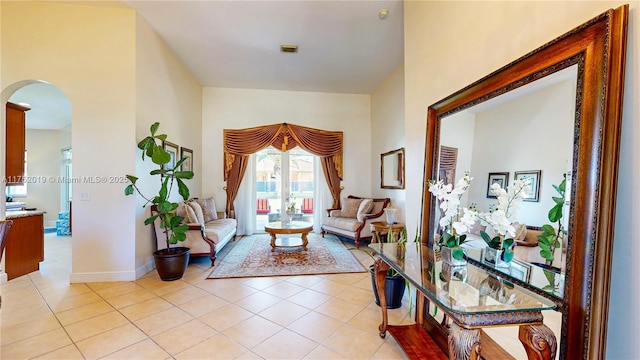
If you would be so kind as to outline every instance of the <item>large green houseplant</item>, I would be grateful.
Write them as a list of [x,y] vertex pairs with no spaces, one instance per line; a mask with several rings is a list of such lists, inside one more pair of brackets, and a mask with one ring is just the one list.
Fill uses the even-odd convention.
[[170,281],[181,278],[188,264],[189,254],[189,249],[185,247],[170,247],[186,239],[187,224],[183,224],[183,217],[176,215],[175,211],[178,207],[178,203],[170,200],[171,193],[173,186],[177,184],[179,194],[186,201],[189,197],[189,189],[183,180],[192,179],[195,174],[191,171],[180,171],[181,165],[188,158],[182,158],[173,165],[169,165],[173,158],[163,147],[163,143],[167,138],[167,134],[157,134],[160,123],[156,122],[150,126],[150,135],[141,140],[137,145],[142,152],[142,161],[148,156],[157,167],[148,174],[152,177],[158,177],[160,185],[156,193],[144,195],[137,185],[138,177],[131,175],[126,175],[130,183],[125,189],[125,195],[139,194],[146,202],[142,207],[153,206],[152,215],[145,219],[145,225],[151,225],[158,219],[166,240],[166,248],[157,250],[154,254],[156,268],[162,280]]

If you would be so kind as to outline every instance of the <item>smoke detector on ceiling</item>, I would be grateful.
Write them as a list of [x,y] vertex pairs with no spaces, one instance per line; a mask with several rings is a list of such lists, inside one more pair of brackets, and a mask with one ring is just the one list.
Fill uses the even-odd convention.
[[281,52],[288,53],[297,53],[298,51],[298,46],[296,45],[287,45],[283,44],[280,48]]

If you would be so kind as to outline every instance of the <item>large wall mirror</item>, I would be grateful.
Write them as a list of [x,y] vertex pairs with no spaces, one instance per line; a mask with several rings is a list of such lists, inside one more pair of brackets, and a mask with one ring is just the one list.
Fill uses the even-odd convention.
[[[535,257],[518,259],[518,269],[491,269],[515,282],[528,286],[530,290],[556,301],[561,318],[555,326],[550,326],[559,341],[558,355],[562,359],[603,359],[605,353],[616,192],[628,10],[628,5],[608,11],[429,107],[425,159],[425,181],[439,179],[453,183],[468,171],[474,179],[462,201],[486,209],[497,201],[487,196],[487,186],[492,174],[506,174],[509,182],[524,176],[530,176],[536,181],[535,196],[523,202],[518,211],[518,221],[535,230],[548,223],[547,214],[553,205],[554,187],[566,177],[567,184],[563,210],[563,225],[566,230],[561,248],[557,249],[552,263],[536,262]],[[422,241],[432,246],[437,233],[438,205],[426,190],[423,195]],[[479,255],[483,247],[482,243],[468,244],[468,261],[484,266]],[[553,266],[553,276],[545,269],[545,265]]]
[[386,189],[405,189],[405,180],[404,182],[405,172],[404,162],[405,156],[405,148],[399,148],[401,149],[394,150],[381,154],[381,188]]

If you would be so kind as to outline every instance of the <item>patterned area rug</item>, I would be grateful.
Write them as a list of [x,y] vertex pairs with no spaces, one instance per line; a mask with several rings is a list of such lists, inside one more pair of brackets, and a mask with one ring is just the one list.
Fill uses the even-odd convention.
[[323,274],[365,272],[365,268],[337,237],[327,234],[324,239],[318,234],[308,234],[308,251],[304,251],[302,247],[288,248],[276,248],[275,252],[271,252],[270,235],[266,234],[260,234],[244,237],[226,245],[218,255],[214,269],[207,279],[245,277]]

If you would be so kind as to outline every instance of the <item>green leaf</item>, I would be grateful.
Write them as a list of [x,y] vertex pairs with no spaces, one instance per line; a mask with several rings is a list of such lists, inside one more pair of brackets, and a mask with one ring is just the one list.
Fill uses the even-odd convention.
[[549,212],[548,217],[551,222],[555,222],[559,221],[562,217],[562,205],[558,204],[556,204]]
[[125,195],[132,195],[134,193],[134,189],[133,185],[128,185],[125,189],[124,191]]
[[154,145],[152,156],[151,155],[152,160],[155,164],[162,165],[169,163],[171,160],[171,155],[159,145]]
[[552,197],[553,201],[557,204],[559,205],[563,205],[564,203],[564,198],[562,197]]
[[451,248],[452,257],[458,260],[462,260],[464,257],[464,253],[463,249],[459,246],[455,246]]
[[152,215],[152,216],[146,219],[145,219],[144,223],[145,225],[149,225],[152,224],[159,215],[157,213],[156,215]]
[[169,170],[161,169],[155,169],[157,170],[152,170],[150,173],[150,175],[154,175],[163,174],[163,175],[169,172]]
[[160,124],[158,123],[160,122],[154,122],[150,127],[150,132],[152,136],[154,136],[158,129]]
[[158,196],[163,199],[167,199],[168,195],[168,183],[169,177],[166,177],[163,181],[160,189],[159,192]]
[[510,248],[512,245],[514,241],[515,240],[511,238],[509,239],[505,239],[503,242],[503,248]]
[[158,213],[165,214],[167,214],[171,212],[172,210],[172,206],[173,204],[171,202],[165,201],[164,200],[157,203],[157,205]]
[[555,230],[551,225],[547,224],[546,224],[542,226],[542,230],[544,234],[555,234]]
[[561,183],[560,183],[558,187],[561,192],[561,193],[563,196],[566,189],[566,174],[565,177]]
[[464,243],[465,239],[466,241],[467,235],[465,234],[463,234],[459,236],[459,240],[458,245]]
[[492,241],[491,237],[485,232],[484,231],[480,231],[480,234],[483,240],[488,244]]
[[443,273],[441,271],[439,274],[439,279],[443,282],[447,282],[447,281]]
[[154,137],[158,139],[160,139],[158,140],[165,141],[167,137],[167,135],[165,134],[161,134]]
[[550,250],[546,249],[540,251],[540,255],[547,260],[553,261],[553,255]]
[[176,178],[185,179],[192,179],[194,175],[195,174],[191,171],[176,171],[174,174]]
[[187,200],[189,197],[189,190],[188,188],[180,178],[176,178],[176,182],[177,180],[179,194],[181,195],[184,200]]
[[505,249],[503,253],[502,254],[502,260],[506,262],[510,262],[513,258],[514,257],[514,253],[513,251],[509,249]]
[[133,184],[135,184],[138,179],[137,177],[130,175],[126,175],[126,178]]
[[544,274],[548,281],[550,285],[555,287],[555,277],[556,277],[555,273],[549,270],[545,269],[543,269]]

